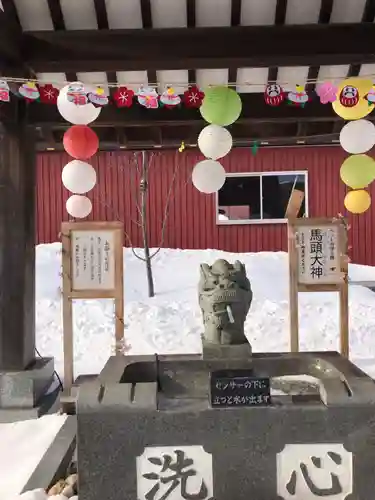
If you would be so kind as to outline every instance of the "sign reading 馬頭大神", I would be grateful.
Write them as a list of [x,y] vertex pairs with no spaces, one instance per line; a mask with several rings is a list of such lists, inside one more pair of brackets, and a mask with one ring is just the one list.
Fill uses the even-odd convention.
[[288,220],[289,285],[290,319],[290,328],[291,348],[292,352],[299,352],[299,313],[298,292],[339,292],[339,306],[340,314],[339,318],[340,350],[343,356],[348,357],[349,353],[348,275],[347,234],[348,227],[344,218],[296,218]]
[[115,250],[114,235],[113,231],[98,230],[94,231],[73,231],[71,233],[71,267],[72,265],[71,273],[72,289],[77,291],[80,290],[115,290]]
[[298,282],[305,285],[312,284],[337,284],[342,283],[344,276],[341,267],[341,254],[339,228],[336,224],[322,226],[299,226],[297,236],[296,234],[298,262]]

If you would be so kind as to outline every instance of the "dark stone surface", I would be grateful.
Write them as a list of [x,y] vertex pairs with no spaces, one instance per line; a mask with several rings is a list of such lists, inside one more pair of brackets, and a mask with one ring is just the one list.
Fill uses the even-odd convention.
[[[80,500],[117,500],[143,498],[137,495],[137,459],[147,447],[162,447],[203,446],[206,452],[212,454],[213,474],[213,495],[216,500],[237,499],[277,500],[277,456],[286,445],[315,444],[343,445],[346,450],[353,453],[353,494],[346,498],[360,500],[369,500],[375,488],[373,465],[375,460],[375,382],[336,353],[302,353],[298,354],[254,354],[252,367],[256,376],[311,375],[320,379],[320,400],[301,400],[280,396],[272,398],[272,405],[264,407],[210,409],[208,397],[209,371],[225,364],[221,361],[187,360],[168,357],[143,356],[137,369],[137,357],[111,358],[104,369],[105,376],[81,387],[77,404],[79,492]],[[325,488],[330,488],[331,478],[329,473],[325,481]],[[144,380],[140,383],[136,383],[137,373]],[[127,378],[126,373],[131,366],[132,376]],[[319,457],[311,456],[316,462]]]
[[35,406],[40,398],[45,393],[52,383],[54,376],[54,360],[51,358],[38,358],[29,368],[22,371],[0,372],[0,409],[9,408],[31,408]]
[[59,411],[60,407],[60,387],[56,387],[56,389],[51,392],[42,395],[38,400],[34,406],[19,408],[14,408],[10,407],[6,408],[0,408],[0,423],[8,423],[38,418],[47,414],[53,414]]
[[4,423],[30,419],[35,418],[58,411],[60,404],[60,386],[51,392],[49,391],[54,378],[54,362],[52,358],[38,358],[29,368],[25,370],[6,372],[0,372],[0,423]]
[[208,342],[202,337],[203,359],[207,360],[212,359],[220,359],[225,360],[236,359],[234,360],[242,359],[246,360],[247,364],[251,362],[252,349],[250,343],[234,345],[230,345],[216,344]]

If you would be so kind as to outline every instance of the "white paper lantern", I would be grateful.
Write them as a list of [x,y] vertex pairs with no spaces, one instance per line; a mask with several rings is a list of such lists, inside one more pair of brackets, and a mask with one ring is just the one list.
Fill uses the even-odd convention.
[[343,149],[349,153],[354,154],[360,154],[369,151],[375,144],[375,125],[367,120],[361,119],[359,120],[351,121],[344,126],[340,134],[340,143]]
[[83,194],[88,192],[93,189],[96,184],[97,177],[95,169],[88,163],[84,162],[80,160],[73,160],[66,165],[63,169],[62,174],[62,182],[66,189],[76,194]]
[[59,95],[57,99],[57,107],[62,117],[67,121],[75,125],[87,125],[97,119],[101,111],[100,107],[96,108],[93,104],[89,103],[84,105],[78,105],[72,102],[68,101],[67,94],[70,84],[61,89]]
[[91,213],[92,209],[92,204],[89,198],[85,196],[79,195],[74,194],[67,199],[66,205],[66,209],[69,214],[70,215],[75,218],[85,218]]
[[198,139],[198,146],[203,155],[208,158],[216,160],[223,157],[229,153],[232,148],[233,144],[232,136],[228,130],[223,127],[213,124],[212,124],[205,127],[200,133]]
[[192,175],[192,180],[193,184],[199,191],[203,193],[210,194],[218,191],[224,184],[226,176],[225,170],[222,165],[218,162],[210,159],[206,159],[196,164],[193,170]]

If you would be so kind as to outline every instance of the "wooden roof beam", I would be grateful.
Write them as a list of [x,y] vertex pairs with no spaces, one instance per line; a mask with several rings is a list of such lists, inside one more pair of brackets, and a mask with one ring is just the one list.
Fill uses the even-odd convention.
[[[186,7],[187,27],[190,28],[194,28],[196,25],[196,0],[186,0]],[[190,68],[189,70],[188,68],[188,81],[189,85],[195,84],[196,82],[196,72],[194,68]]]
[[154,70],[227,68],[232,67],[311,66],[374,63],[375,23],[358,23],[356,24],[329,24],[262,26],[252,26],[131,30],[81,30],[29,32],[24,34],[26,45],[25,59],[37,72],[100,71],[123,71]]
[[[319,134],[302,137],[298,139],[289,136],[271,137],[261,137],[261,148],[265,147],[286,146],[295,146],[296,144],[313,145],[335,145],[337,136],[330,134]],[[110,151],[122,149],[133,150],[150,149],[148,150],[159,149],[172,149],[177,150],[180,146],[181,140],[174,139],[172,140],[165,140],[162,145],[157,145],[151,140],[145,140],[129,141],[126,146],[119,146],[115,141],[101,141],[100,148],[103,151],[107,150]],[[234,137],[234,147],[243,147],[248,148],[251,142],[248,137]],[[47,143],[43,141],[37,141],[37,151],[45,151],[51,149]],[[196,147],[196,140],[191,143],[185,141],[186,148]],[[57,151],[63,151],[63,145],[59,142],[54,149]],[[182,140],[187,139],[182,137]]]
[[[152,17],[151,0],[140,0],[143,29],[150,30],[153,26]],[[151,68],[147,67],[142,69],[147,69],[147,79],[149,85],[157,83],[157,75],[156,70],[159,68]]]
[[[65,22],[61,6],[60,0],[47,0],[50,14],[52,20],[53,26],[56,31],[65,31],[66,29]],[[75,71],[71,72],[69,70],[66,74],[66,79],[69,81],[78,81],[77,75]]]
[[[285,23],[287,4],[287,0],[277,0],[276,4],[275,15],[275,19],[274,21],[276,26],[284,25]],[[278,78],[278,68],[279,67],[275,66],[268,69],[268,83],[276,83]]]
[[[241,16],[242,0],[231,0],[231,26],[233,27],[241,25]],[[236,88],[237,76],[238,67],[231,65],[228,69],[228,83],[232,88]]]
[[[375,0],[367,0],[365,6],[362,17],[362,23],[373,23],[375,16]],[[349,67],[347,77],[355,77],[359,76],[361,69],[361,62],[356,63],[352,62]]]
[[[321,6],[319,14],[318,23],[321,24],[329,24],[331,16],[333,7],[333,0],[321,0]],[[320,70],[320,65],[315,66],[310,66],[308,73],[307,79],[309,83],[306,85],[306,89],[309,93],[315,89],[315,82],[312,82],[312,80],[316,81],[318,78]]]
[[[94,5],[96,16],[97,24],[99,30],[108,30],[109,28],[108,18],[105,0],[94,0]],[[117,82],[117,75],[115,71],[110,71],[106,73],[108,83],[112,83]],[[114,88],[109,88],[109,94],[112,98]]]
[[0,10],[0,69],[4,70],[8,67],[24,67],[23,58],[23,38],[22,31],[15,5],[13,0],[7,0],[4,10]]

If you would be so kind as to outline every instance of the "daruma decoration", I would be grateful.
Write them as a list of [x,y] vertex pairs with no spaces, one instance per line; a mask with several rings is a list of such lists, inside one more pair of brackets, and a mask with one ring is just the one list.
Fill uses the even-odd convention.
[[73,124],[78,125],[86,125],[92,122],[97,119],[100,113],[101,109],[100,107],[96,108],[93,104],[89,103],[81,105],[78,104],[69,100],[67,95],[71,88],[75,86],[82,85],[80,82],[75,82],[77,83],[67,85],[61,89],[59,95],[57,99],[57,107],[62,117],[67,121]]
[[348,157],[343,163],[340,170],[340,175],[341,179],[345,184],[353,189],[361,189],[367,187],[375,178],[375,161],[370,157],[364,154],[354,155]]
[[341,131],[340,136],[340,143],[343,149],[349,153],[356,154],[364,153],[370,150],[375,144],[375,127],[373,123],[367,120],[361,119],[360,120],[352,121],[346,124]]
[[222,165],[218,162],[210,159],[206,159],[196,164],[193,170],[192,175],[192,181],[194,186],[201,192],[206,194],[210,194],[216,192],[224,185],[225,181],[225,171]]
[[91,213],[92,209],[92,204],[89,198],[85,196],[77,195],[73,195],[69,197],[66,203],[66,209],[69,214],[70,215],[75,218],[85,218]]
[[341,82],[339,86],[337,95],[338,99],[332,103],[333,110],[341,117],[346,120],[355,120],[363,118],[373,111],[374,105],[369,103],[366,98],[367,94],[371,91],[373,84],[372,79],[355,78],[349,78]]
[[63,139],[64,148],[67,153],[74,158],[80,160],[85,160],[90,158],[97,152],[99,145],[98,135],[89,127],[85,125],[74,125],[65,132]]
[[205,89],[205,96],[201,107],[200,108],[200,112],[203,118],[209,123],[222,126],[228,126],[235,122],[240,116],[242,109],[242,102],[240,97],[236,91],[224,86],[216,86]]
[[360,189],[362,190],[356,190],[348,192],[344,200],[344,205],[348,211],[354,214],[361,214],[367,211],[371,204],[371,199],[370,195],[367,191]]
[[96,183],[96,172],[94,168],[89,164],[80,160],[73,160],[66,165],[63,169],[62,174],[62,182],[66,189],[76,194],[83,194],[88,192],[93,189]]
[[203,155],[208,158],[216,160],[225,156],[229,153],[232,147],[233,143],[232,136],[228,130],[220,126],[211,124],[205,127],[200,133],[198,137],[198,146]]

